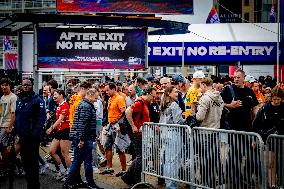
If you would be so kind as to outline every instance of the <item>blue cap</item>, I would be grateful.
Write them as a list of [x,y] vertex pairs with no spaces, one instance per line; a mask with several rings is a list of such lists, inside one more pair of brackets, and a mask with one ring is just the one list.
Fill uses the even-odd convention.
[[181,73],[177,73],[172,76],[172,81],[177,82],[185,82],[185,78],[183,77]]
[[154,81],[156,79],[152,76],[154,75],[148,75],[146,78],[147,81]]

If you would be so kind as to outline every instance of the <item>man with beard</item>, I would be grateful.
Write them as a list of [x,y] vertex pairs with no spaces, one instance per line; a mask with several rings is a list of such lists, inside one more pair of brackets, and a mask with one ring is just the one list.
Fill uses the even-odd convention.
[[27,189],[40,189],[39,176],[39,166],[38,162],[40,138],[46,118],[46,113],[43,100],[33,91],[33,78],[26,78],[28,79],[23,79],[22,83],[23,89],[23,93],[19,97],[17,101],[16,108],[16,112],[15,133],[19,136],[20,150],[21,155],[23,163],[24,170],[26,173]]

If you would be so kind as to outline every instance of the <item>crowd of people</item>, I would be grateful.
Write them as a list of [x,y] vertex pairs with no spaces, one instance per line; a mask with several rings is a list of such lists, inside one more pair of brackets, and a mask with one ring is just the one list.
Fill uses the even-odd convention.
[[[82,80],[79,84],[69,83],[67,93],[59,88],[56,80],[52,79],[43,86],[39,95],[33,91],[33,78],[23,79],[21,86],[16,87],[13,94],[10,80],[5,78],[1,79],[1,89],[3,93],[0,102],[0,159],[5,159],[5,149],[11,136],[18,139],[15,143],[17,151],[20,155],[27,182],[27,188],[32,189],[40,188],[39,173],[43,173],[49,165],[39,157],[39,144],[50,138],[49,152],[57,169],[56,179],[64,181],[63,188],[74,188],[75,186],[86,185],[90,188],[101,188],[94,182],[93,172],[105,175],[114,174],[128,185],[133,185],[141,181],[142,163],[142,127],[145,122],[149,122],[169,124],[186,124],[192,127],[197,126],[218,129],[226,129],[255,132],[259,133],[265,142],[269,134],[284,134],[284,98],[283,87],[273,81],[271,77],[261,77],[257,80],[253,77],[245,74],[243,70],[239,69],[234,72],[234,78],[220,79],[214,76],[208,77],[201,71],[196,71],[191,78],[186,78],[179,74],[175,74],[171,77],[156,78],[151,75],[145,77],[127,78],[123,81],[90,82]],[[113,168],[113,152],[117,152],[120,160],[121,171],[116,173]],[[80,166],[84,163],[86,183],[82,181],[80,173]],[[175,182],[166,180],[166,188],[175,188]],[[269,188],[276,188],[275,179],[269,183]],[[126,162],[126,152],[132,157],[130,162]],[[107,166],[102,172],[98,168],[103,166]],[[192,119],[197,120],[193,126]]]

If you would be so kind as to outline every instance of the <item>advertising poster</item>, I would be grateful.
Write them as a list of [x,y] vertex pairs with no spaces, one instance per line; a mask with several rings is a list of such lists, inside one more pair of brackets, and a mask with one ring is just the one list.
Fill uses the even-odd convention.
[[57,12],[85,12],[108,13],[124,13],[128,14],[135,13],[149,13],[172,14],[193,14],[193,0],[174,0],[176,1],[170,0],[57,0]]
[[71,29],[49,28],[39,28],[38,33],[38,68],[57,68],[80,69],[145,69],[145,64],[146,30],[138,29],[117,29],[113,30],[107,29]]

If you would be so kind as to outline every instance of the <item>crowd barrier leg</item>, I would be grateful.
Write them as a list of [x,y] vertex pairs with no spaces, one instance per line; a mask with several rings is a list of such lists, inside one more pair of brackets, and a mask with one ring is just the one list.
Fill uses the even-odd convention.
[[272,187],[273,186],[284,189],[284,136],[278,135],[270,135],[267,140],[266,143],[265,159],[266,163],[266,180],[268,187]]

